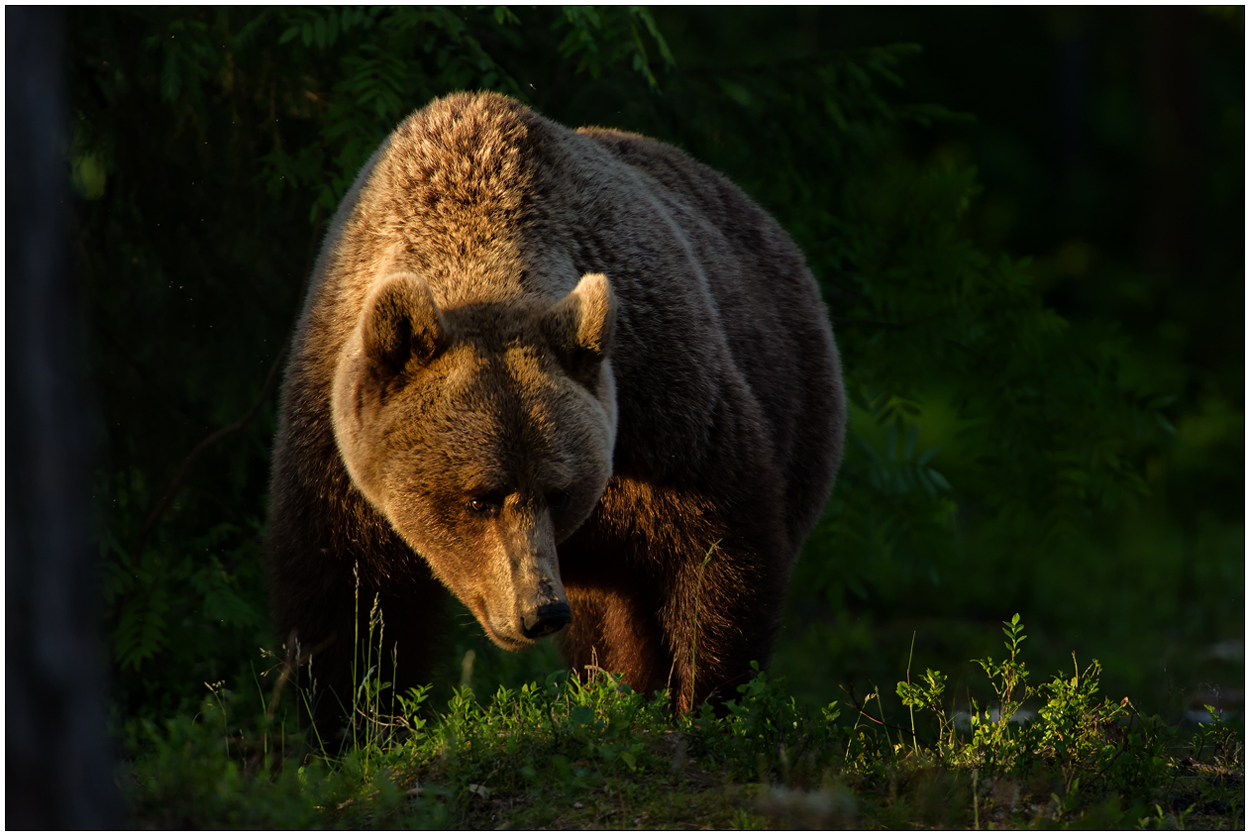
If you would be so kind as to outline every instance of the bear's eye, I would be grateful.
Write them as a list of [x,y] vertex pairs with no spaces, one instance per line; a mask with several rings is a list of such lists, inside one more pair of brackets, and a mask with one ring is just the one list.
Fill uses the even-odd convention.
[[498,503],[489,497],[482,496],[478,496],[470,499],[467,503],[467,507],[470,512],[480,515],[486,515],[492,513],[498,509]]
[[549,495],[548,501],[550,510],[558,512],[565,510],[568,506],[570,502],[570,495],[565,491],[556,491]]

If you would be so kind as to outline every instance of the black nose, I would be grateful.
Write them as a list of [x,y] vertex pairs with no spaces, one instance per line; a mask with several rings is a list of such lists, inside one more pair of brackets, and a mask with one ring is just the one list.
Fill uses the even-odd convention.
[[561,602],[542,605],[522,618],[522,632],[527,638],[534,639],[545,637],[561,629],[572,621],[571,609],[567,603]]

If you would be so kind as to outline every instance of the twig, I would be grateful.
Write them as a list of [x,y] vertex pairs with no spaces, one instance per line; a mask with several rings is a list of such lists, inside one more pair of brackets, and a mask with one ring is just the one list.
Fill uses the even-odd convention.
[[840,326],[845,325],[863,325],[894,329],[905,329],[924,320],[902,323],[871,319],[838,317],[831,317],[833,323]]
[[[148,515],[136,539],[131,558],[136,561],[141,557],[148,538],[189,472],[190,467],[202,452],[225,436],[245,428],[255,416],[274,388],[282,362],[286,356],[290,345],[289,340],[284,340],[282,347],[270,367],[260,394],[243,416],[231,424],[216,431],[205,438],[187,455],[179,469],[168,485],[163,496]],[[311,272],[320,239],[318,233],[320,225],[320,206],[316,205],[312,221],[313,231],[303,273],[305,277],[305,292],[312,279]],[[300,293],[299,299],[302,306],[305,293]]]
[[695,702],[695,686],[697,651],[699,597],[701,590],[705,569],[721,541],[717,539],[708,550],[699,568],[699,573],[695,591],[693,629],[691,643],[690,699],[689,709],[693,710]]
[[275,358],[268,372],[265,382],[259,395],[246,412],[235,422],[214,432],[202,440],[187,456],[166,489],[163,496],[148,515],[140,532],[136,539],[131,558],[137,561],[142,555],[147,539],[186,478],[191,466],[202,452],[222,438],[247,426],[255,416],[273,389],[281,364],[287,353],[287,347],[285,343],[282,349]]
[[[829,49],[798,57],[753,63],[731,63],[718,66],[683,64],[680,69],[684,72],[693,75],[710,75],[730,73],[748,74],[786,69],[801,69],[822,64],[843,62],[848,59],[863,60],[872,57],[872,53],[879,53],[890,49],[902,47],[908,52],[913,51],[914,44],[899,44],[895,43],[883,48],[865,48]],[[647,62],[659,66],[658,62]]]
[[862,702],[857,699],[854,694],[853,686],[849,687],[840,684],[839,687],[850,697],[851,701],[849,705],[857,711],[859,715],[871,721],[876,724],[888,729],[892,729],[901,733],[907,733],[908,729],[886,722],[884,718],[880,719],[873,717],[864,710],[867,700],[875,696],[878,700],[880,708],[880,701],[879,690],[870,695]]
[[298,669],[308,662],[312,657],[333,642],[335,635],[333,634],[311,650],[301,652],[297,640],[296,632],[292,630],[286,644],[286,654],[280,666],[281,670],[279,677],[271,692],[271,696],[266,709],[266,717],[270,719],[274,716],[281,692],[287,683],[297,675]]

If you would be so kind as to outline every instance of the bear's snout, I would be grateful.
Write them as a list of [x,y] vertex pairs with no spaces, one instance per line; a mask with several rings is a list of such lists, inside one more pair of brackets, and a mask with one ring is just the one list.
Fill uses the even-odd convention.
[[572,622],[572,613],[568,602],[557,602],[542,605],[522,616],[522,631],[527,639],[539,639],[550,635]]

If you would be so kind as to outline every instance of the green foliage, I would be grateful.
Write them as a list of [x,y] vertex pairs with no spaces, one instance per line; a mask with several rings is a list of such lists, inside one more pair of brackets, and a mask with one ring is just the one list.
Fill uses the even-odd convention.
[[754,679],[738,687],[741,697],[725,701],[719,718],[711,705],[701,705],[697,720],[690,719],[688,732],[698,743],[698,750],[706,754],[709,760],[738,780],[757,779],[763,783],[780,776],[789,782],[794,768],[812,772],[817,756],[827,752],[840,735],[835,723],[841,713],[834,703],[822,709],[815,723],[796,707],[794,699],[785,695],[780,682],[770,678],[753,662]]
[[570,6],[563,9],[563,17],[553,24],[553,29],[568,29],[558,48],[564,58],[577,58],[577,72],[587,71],[595,78],[599,78],[605,65],[629,64],[645,77],[651,88],[658,88],[658,82],[652,71],[643,32],[651,39],[665,66],[673,66],[674,59],[651,14],[642,6],[627,6],[621,14],[614,9]]
[[[1213,714],[1188,748],[1177,749],[1177,731],[1138,716],[1128,700],[1098,702],[1098,663],[1071,677],[1061,674],[1031,691],[1020,655],[1023,630],[1017,615],[1007,626],[1007,660],[983,659],[984,671],[1003,701],[994,712],[975,709],[967,731],[948,712],[943,675],[930,670],[918,683],[899,682],[902,705],[931,714],[941,733],[935,740],[892,723],[896,709],[875,697],[882,718],[869,718],[857,702],[854,722],[846,723],[837,703],[814,713],[798,706],[781,682],[760,671],[723,705],[673,720],[665,693],[648,701],[614,676],[598,671],[585,684],[556,673],[479,701],[468,687],[457,688],[441,712],[432,712],[425,689],[391,701],[375,699],[390,687],[372,676],[362,683],[359,716],[368,731],[337,755],[302,743],[273,711],[273,700],[251,715],[233,693],[216,684],[194,718],[183,715],[161,725],[142,719],[128,725],[128,742],[137,756],[124,781],[138,825],[195,827],[629,827],[712,827],[1089,826],[1153,826],[1204,817],[1201,825],[1236,822],[1244,806],[1238,783],[1190,780],[1191,774],[1230,778],[1244,775],[1243,730]],[[1035,693],[1045,698],[1035,717],[1021,719],[1019,705]]]
[[[265,613],[260,554],[260,524],[253,518],[240,526],[223,521],[177,544],[160,538],[137,555],[120,540],[128,531],[107,532],[100,551],[106,559],[102,588],[105,613],[113,623],[109,637],[120,676],[135,690],[123,693],[124,698],[142,701],[153,713],[170,711],[180,705],[165,692],[166,680],[189,684],[217,680],[238,673],[228,664],[231,658],[249,658],[258,645],[268,643],[270,626]],[[132,470],[127,480],[119,476],[114,485],[100,485],[97,490],[111,490],[120,513],[133,513],[146,496],[141,474]]]
[[973,733],[972,743],[981,753],[987,771],[1006,770],[1016,766],[1013,762],[1015,756],[1031,754],[1029,743],[1025,742],[1023,750],[1013,743],[1010,724],[1032,692],[1027,685],[1028,672],[1026,666],[1016,658],[1025,637],[1018,612],[1010,622],[1004,622],[1005,646],[1008,651],[1008,659],[998,664],[990,657],[974,661],[982,668],[999,700],[999,704],[993,715],[988,711],[982,712],[975,700],[970,701],[972,710],[970,721]]
[[[819,582],[839,601],[841,587],[858,582],[856,592],[904,587],[912,573],[940,582],[937,568],[951,552],[994,546],[1027,553],[1052,549],[1080,536],[1096,510],[1113,511],[1143,492],[1144,482],[1131,463],[1160,441],[1161,398],[1126,387],[1117,376],[1114,342],[1076,332],[1040,301],[1026,262],[985,256],[958,234],[959,217],[976,189],[970,170],[939,169],[886,172],[894,188],[879,188],[880,175],[849,185],[847,214],[835,263],[852,267],[833,302],[845,355],[857,358],[848,392],[857,409],[840,493],[812,550],[850,543],[850,582],[828,576],[831,568],[811,562]],[[947,442],[959,455],[917,444],[928,413],[951,412]],[[956,519],[971,521],[962,544],[956,540]],[[885,456],[871,441],[881,437],[872,424],[886,429]],[[896,440],[908,439],[900,456]]]
[[170,721],[161,729],[148,720],[138,733],[148,752],[135,762],[130,779],[122,783],[123,792],[129,796],[132,817],[160,828],[186,828],[210,825],[235,828],[291,827],[304,829],[318,823],[317,799],[325,790],[320,785],[328,773],[318,767],[285,769],[274,776],[262,771],[252,776],[229,756],[224,742],[206,733],[203,726],[183,717]]
[[[1000,663],[989,657],[977,661],[998,697],[998,706],[983,708],[970,699],[971,713],[950,717],[943,703],[945,676],[928,670],[922,684],[899,682],[896,690],[905,706],[933,713],[939,734],[931,754],[950,767],[972,767],[978,774],[994,779],[1030,780],[1038,771],[1061,779],[1065,794],[1073,794],[1079,787],[1104,795],[1114,792],[1124,797],[1141,797],[1176,773],[1177,764],[1169,759],[1165,751],[1177,735],[1156,717],[1141,717],[1127,697],[1119,701],[1097,699],[1101,668],[1096,659],[1082,672],[1073,653],[1073,676],[1059,675],[1035,688],[1028,685],[1028,670],[1019,657],[1025,634],[1018,614],[1004,624],[1008,657]],[[971,734],[968,742],[957,742],[956,722],[961,716],[968,721]],[[1035,695],[1046,700],[1034,711],[1023,712],[1024,704]]]

